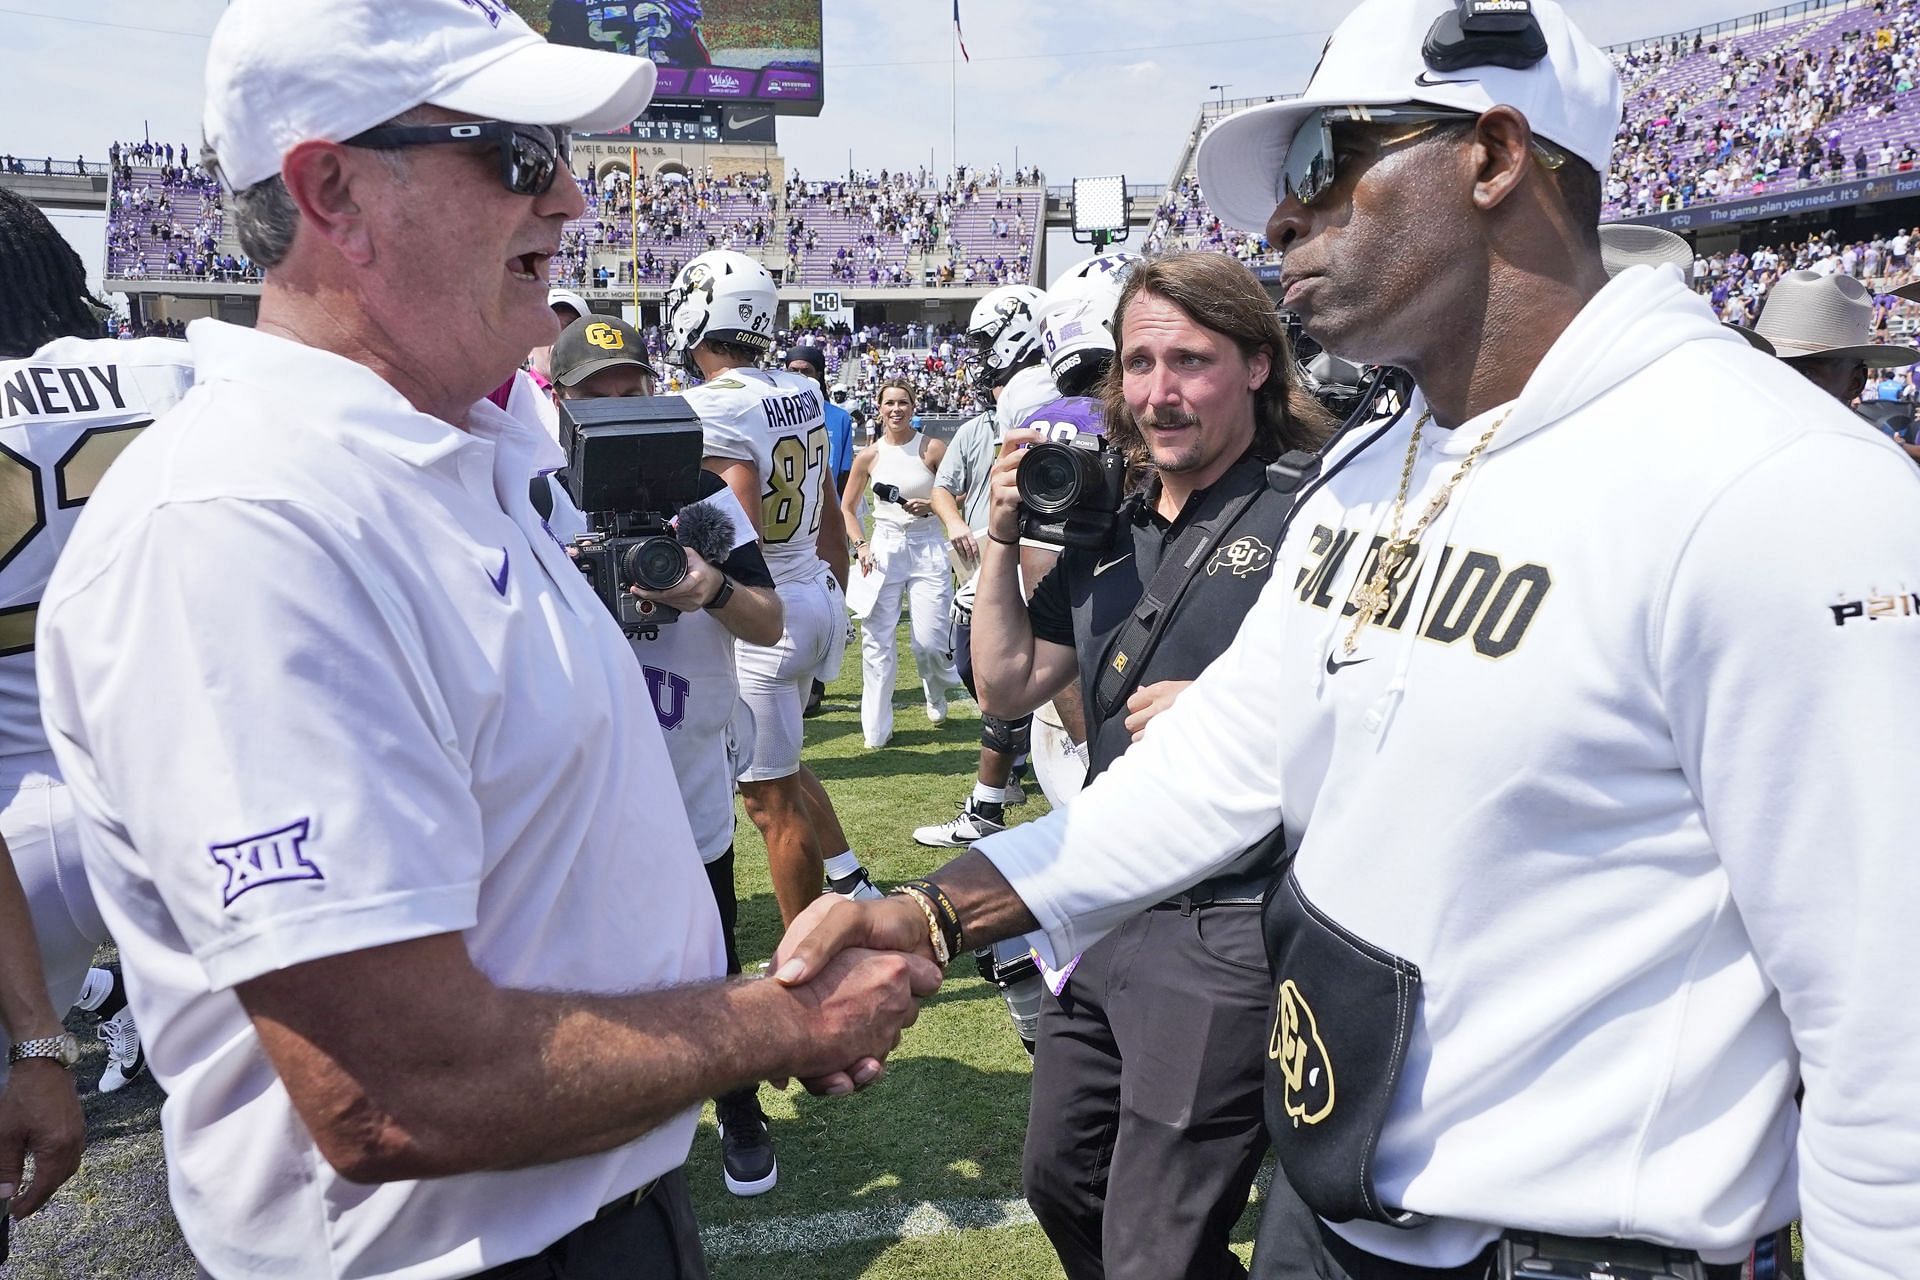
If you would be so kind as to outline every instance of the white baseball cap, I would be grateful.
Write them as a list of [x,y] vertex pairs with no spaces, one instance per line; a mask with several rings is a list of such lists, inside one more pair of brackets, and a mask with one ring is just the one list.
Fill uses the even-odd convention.
[[549,307],[565,306],[573,310],[577,318],[592,317],[594,313],[591,307],[581,295],[571,290],[556,287],[549,290]]
[[302,141],[345,141],[420,105],[433,105],[481,118],[598,131],[623,127],[642,115],[652,95],[657,71],[648,59],[549,44],[500,0],[234,0],[213,32],[207,58],[204,130],[227,186],[241,190],[280,172],[283,156]]
[[1484,64],[1443,71],[1428,67],[1422,48],[1436,21],[1457,11],[1455,0],[1364,0],[1334,32],[1302,96],[1249,107],[1226,117],[1203,138],[1195,161],[1206,204],[1228,225],[1261,233],[1283,197],[1283,168],[1294,136],[1312,113],[1327,107],[1385,106],[1415,102],[1479,114],[1501,104],[1518,109],[1536,133],[1605,174],[1622,117],[1622,88],[1609,56],[1585,37],[1554,0],[1532,0],[1531,6],[1547,45],[1546,57],[1524,71]]

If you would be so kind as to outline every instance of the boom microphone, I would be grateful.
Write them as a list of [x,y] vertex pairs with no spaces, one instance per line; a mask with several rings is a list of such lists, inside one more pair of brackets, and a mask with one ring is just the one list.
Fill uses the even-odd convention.
[[727,513],[702,500],[683,507],[673,521],[674,537],[684,547],[696,552],[710,564],[717,566],[731,554],[737,542],[735,524]]

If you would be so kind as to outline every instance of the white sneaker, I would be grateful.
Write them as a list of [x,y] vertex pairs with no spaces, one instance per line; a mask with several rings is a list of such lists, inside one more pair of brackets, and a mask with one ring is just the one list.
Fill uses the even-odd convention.
[[106,1047],[108,1064],[97,1086],[102,1093],[116,1092],[145,1070],[146,1064],[139,1033],[130,1008],[123,1008],[99,1024],[98,1035]]
[[828,877],[828,888],[830,892],[855,900],[884,898],[885,894],[874,885],[866,868],[862,866],[845,877]]
[[970,795],[956,816],[945,823],[920,827],[913,832],[913,839],[922,846],[951,848],[968,846],[981,838],[1006,830],[1006,824],[989,817],[979,811]]
[[943,703],[937,706],[928,703],[926,710],[927,720],[935,727],[939,727],[945,724],[948,718],[947,706]]

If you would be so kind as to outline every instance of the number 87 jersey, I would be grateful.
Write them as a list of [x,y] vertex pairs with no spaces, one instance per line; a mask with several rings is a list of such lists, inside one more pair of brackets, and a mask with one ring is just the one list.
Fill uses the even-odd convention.
[[65,338],[50,343],[24,359],[0,362],[0,757],[48,750],[38,708],[34,639],[39,604],[54,567],[82,509],[111,462],[155,417],[171,408],[193,384],[186,343],[160,339],[124,341]]
[[702,421],[706,456],[746,461],[756,467],[761,491],[761,538],[768,567],[776,585],[812,580],[827,571],[815,548],[822,518],[838,519],[837,513],[823,511],[822,488],[830,445],[820,390],[810,378],[784,371],[741,368],[726,371],[682,394]]

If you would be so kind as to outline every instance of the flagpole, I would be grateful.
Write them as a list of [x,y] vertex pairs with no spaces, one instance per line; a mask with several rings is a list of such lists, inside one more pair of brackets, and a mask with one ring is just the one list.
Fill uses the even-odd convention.
[[959,171],[957,156],[957,70],[959,31],[956,6],[956,22],[950,41],[950,164],[956,176]]

